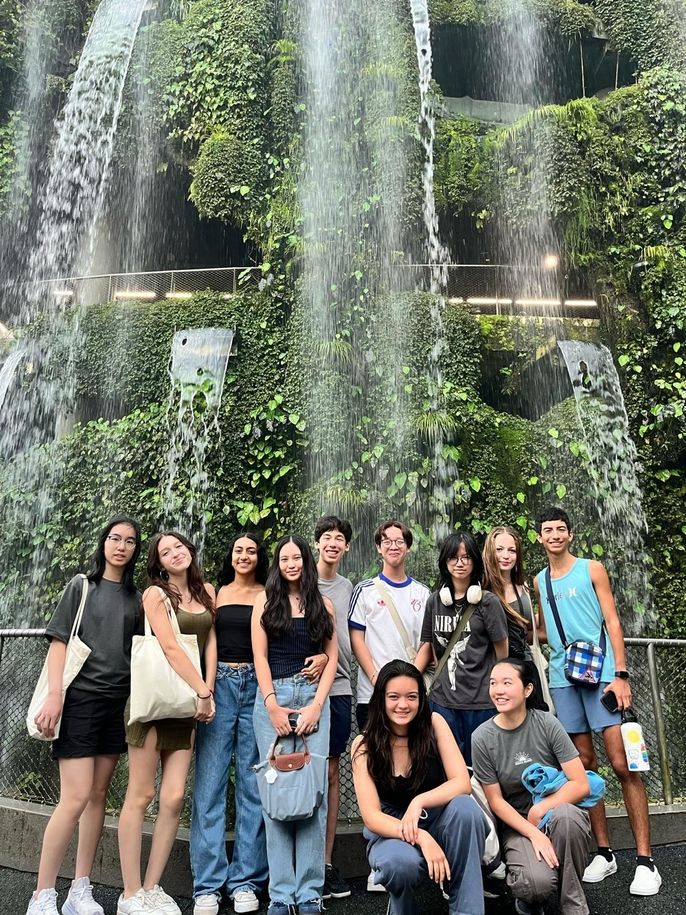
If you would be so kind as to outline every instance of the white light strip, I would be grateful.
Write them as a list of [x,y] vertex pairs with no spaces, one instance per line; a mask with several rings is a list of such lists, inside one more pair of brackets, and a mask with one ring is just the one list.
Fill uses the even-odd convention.
[[165,298],[172,300],[190,300],[193,296],[193,292],[185,292],[179,291],[177,292],[170,292],[166,293]]
[[597,308],[597,301],[592,299],[568,299],[564,301],[565,307],[595,308]]
[[448,300],[449,303],[454,304],[463,304],[465,300],[461,297],[450,297]]
[[120,300],[152,300],[157,298],[157,292],[150,290],[122,290],[115,293],[115,299]]
[[516,299],[514,304],[522,306],[534,306],[555,307],[559,307],[563,304],[560,299],[545,298],[535,299],[521,298],[523,299]]
[[471,305],[485,305],[483,306],[492,305],[512,305],[512,299],[508,298],[473,297],[467,298],[467,303]]
[[53,292],[53,296],[60,298],[71,298],[74,294],[73,290],[63,289],[58,289]]

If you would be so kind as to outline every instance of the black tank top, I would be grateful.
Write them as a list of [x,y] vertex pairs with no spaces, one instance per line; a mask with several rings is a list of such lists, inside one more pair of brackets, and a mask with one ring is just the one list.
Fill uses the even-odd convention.
[[251,619],[253,606],[244,604],[228,604],[217,607],[215,624],[216,630],[218,661],[226,663],[253,663],[253,652],[251,638]]
[[291,677],[300,672],[304,665],[305,658],[321,652],[321,644],[316,643],[310,638],[307,621],[303,618],[293,618],[291,632],[280,638],[268,637],[268,661],[271,673],[273,679]]
[[381,801],[404,813],[413,798],[419,794],[432,790],[446,781],[446,775],[435,746],[429,754],[427,771],[421,785],[417,788],[412,788],[412,777],[394,776],[390,786],[377,786],[378,794]]

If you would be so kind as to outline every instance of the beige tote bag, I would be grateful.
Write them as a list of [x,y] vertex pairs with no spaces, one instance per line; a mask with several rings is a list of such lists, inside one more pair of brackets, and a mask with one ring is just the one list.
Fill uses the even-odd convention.
[[[89,583],[87,577],[83,575],[81,598],[66,648],[65,662],[62,680],[62,697],[63,701],[67,689],[79,673],[92,650],[79,637],[77,633],[80,627],[88,592]],[[34,720],[41,710],[47,700],[49,691],[48,674],[48,661],[46,657],[30,703],[26,718],[26,724],[29,736],[35,739],[46,741],[52,741],[59,736],[61,717],[56,724],[54,737],[48,737],[39,730]]]
[[[133,636],[131,660],[131,692],[129,724],[167,719],[194,718],[197,707],[197,695],[194,689],[171,667],[157,638],[152,632],[147,615],[145,621],[145,634]],[[177,642],[187,655],[201,676],[201,668],[197,638],[195,634],[182,635],[174,609],[165,593],[158,589],[163,598]]]

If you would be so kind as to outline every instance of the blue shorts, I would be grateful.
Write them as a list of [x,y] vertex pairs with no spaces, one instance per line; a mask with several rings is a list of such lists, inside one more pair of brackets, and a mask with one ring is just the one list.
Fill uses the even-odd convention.
[[348,695],[340,695],[336,696],[329,696],[330,710],[330,730],[329,757],[338,757],[344,753],[351,735],[352,717],[352,697]]
[[555,707],[556,714],[566,731],[570,734],[577,734],[593,732],[602,732],[605,728],[616,725],[621,725],[621,712],[609,712],[602,704],[600,700],[608,683],[604,682],[597,687],[578,687],[574,686],[551,688],[551,693]]

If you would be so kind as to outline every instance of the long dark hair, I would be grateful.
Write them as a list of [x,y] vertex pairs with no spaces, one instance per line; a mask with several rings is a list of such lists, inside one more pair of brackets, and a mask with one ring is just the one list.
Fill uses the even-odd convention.
[[309,544],[302,536],[295,534],[285,536],[277,543],[265,586],[266,597],[265,608],[261,621],[264,629],[271,638],[282,638],[292,631],[292,615],[289,597],[288,583],[281,574],[279,564],[280,552],[286,544],[292,543],[299,549],[303,562],[300,583],[300,597],[310,637],[316,644],[332,637],[334,630],[333,622],[319,591],[317,568]]
[[131,557],[123,569],[122,584],[127,593],[135,594],[137,590],[134,579],[135,566],[141,550],[141,533],[138,521],[128,516],[118,515],[109,520],[100,533],[96,549],[92,559],[93,568],[87,575],[88,580],[97,584],[103,577],[106,565],[105,554],[105,542],[112,529],[119,524],[125,524],[133,528],[135,533],[136,545]]
[[257,533],[245,531],[234,536],[230,542],[217,580],[218,589],[233,582],[236,574],[232,562],[232,555],[235,544],[240,538],[247,538],[253,541],[257,548],[257,564],[255,568],[255,578],[256,582],[263,585],[266,583],[269,566],[268,554],[261,539]]
[[204,586],[204,580],[202,572],[197,561],[197,550],[193,543],[178,531],[171,530],[157,533],[151,538],[148,550],[147,567],[148,585],[161,588],[171,602],[175,611],[179,609],[181,595],[175,587],[169,583],[168,575],[160,563],[158,551],[161,539],[165,537],[172,537],[178,540],[189,550],[191,557],[191,563],[187,571],[188,586],[192,597],[200,603],[214,615],[215,611],[214,603]]
[[462,531],[457,531],[446,538],[442,544],[439,554],[438,563],[440,583],[439,587],[447,586],[454,598],[453,580],[447,565],[449,560],[453,558],[458,552],[460,545],[464,544],[466,553],[472,560],[472,570],[469,585],[475,585],[481,582],[483,575],[483,560],[475,540],[469,533]]
[[517,587],[525,587],[523,568],[521,539],[513,528],[504,525],[493,528],[486,537],[483,553],[484,577],[482,584],[498,598],[506,614],[519,625],[528,630],[528,622],[526,618],[512,608],[508,602],[505,595],[506,583],[498,562],[496,550],[496,538],[500,535],[507,534],[513,538],[516,549],[516,561],[511,573],[511,582],[517,594]]
[[386,690],[389,680],[398,677],[407,677],[416,681],[419,698],[419,705],[416,717],[410,722],[408,730],[408,745],[410,764],[411,789],[416,790],[423,782],[428,766],[428,761],[434,744],[431,711],[422,675],[414,665],[402,660],[393,660],[382,667],[378,674],[369,706],[369,718],[357,751],[367,754],[367,770],[377,786],[392,787],[394,772],[392,746],[393,733],[386,714]]

